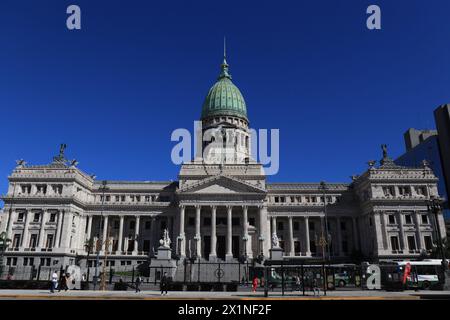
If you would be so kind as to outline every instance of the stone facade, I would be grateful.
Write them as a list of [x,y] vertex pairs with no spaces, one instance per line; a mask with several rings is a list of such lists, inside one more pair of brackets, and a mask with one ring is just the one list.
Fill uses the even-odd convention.
[[[417,258],[424,250],[429,252],[434,241],[435,220],[427,213],[426,200],[438,196],[437,179],[425,163],[422,168],[408,168],[396,165],[385,151],[379,165],[371,162],[368,169],[348,183],[268,183],[263,166],[250,158],[248,121],[243,107],[237,112],[226,113],[226,108],[218,109],[217,104],[207,103],[220,111],[209,115],[207,108],[202,111],[203,128],[229,128],[232,132],[232,150],[226,150],[226,158],[231,154],[232,162],[221,160],[217,163],[206,161],[200,153],[190,162],[182,164],[177,182],[163,181],[100,181],[82,171],[75,162],[65,159],[64,149],[47,165],[28,165],[21,159],[9,177],[8,193],[2,196],[4,207],[0,227],[12,241],[4,257],[4,264],[11,266],[29,264],[53,267],[77,263],[85,265],[89,255],[90,266],[94,262],[97,249],[86,244],[97,243],[101,259],[108,253],[108,264],[117,267],[137,264],[153,256],[165,229],[170,233],[173,258],[195,257],[204,261],[235,261],[243,256],[252,259],[269,257],[272,234],[277,235],[284,257],[294,259],[311,259],[326,256],[338,261],[350,261],[358,252],[371,260],[399,258]],[[442,217],[438,221],[444,235],[445,231]],[[211,157],[217,160],[217,151],[212,150]]]

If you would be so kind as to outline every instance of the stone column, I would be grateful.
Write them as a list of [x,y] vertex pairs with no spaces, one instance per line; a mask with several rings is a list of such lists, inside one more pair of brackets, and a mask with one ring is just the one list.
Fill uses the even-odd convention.
[[108,229],[108,216],[106,215],[103,220],[103,227],[102,244],[102,251],[106,251],[106,244]]
[[378,254],[383,254],[384,249],[383,238],[383,230],[381,224],[381,212],[379,211],[375,211],[373,216],[374,220],[375,234],[377,247],[376,249]]
[[217,238],[216,237],[216,206],[211,206],[211,251],[209,256],[209,260],[212,261],[216,259],[217,258],[216,245]]
[[7,238],[11,239],[12,241],[13,237],[12,233],[13,227],[13,226],[16,216],[16,212],[14,210],[10,210],[9,219],[7,229]]
[[357,231],[358,233],[356,217],[352,217],[353,235],[353,246],[355,250],[359,250],[360,249],[358,241],[358,236]]
[[273,218],[272,216],[271,230],[272,228],[271,233],[271,234],[276,233],[277,233],[276,219],[275,215]]
[[342,254],[342,234],[341,225],[341,221],[340,217],[338,217],[336,218],[337,230],[337,237],[338,247],[337,245],[338,252],[338,256],[341,256]]
[[231,206],[227,206],[227,229],[226,248],[226,260],[232,260],[233,256],[232,249],[232,211],[233,207]]
[[399,222],[398,222],[400,233],[400,249],[403,250],[408,250],[407,246],[407,242],[405,238],[404,228],[403,223],[404,225],[404,220],[403,215],[401,211],[398,212]]
[[134,252],[136,252],[136,254],[139,252],[138,247],[139,242],[138,241],[140,225],[140,216],[138,215],[136,216],[135,229],[135,233],[134,248]]
[[22,241],[21,246],[24,248],[28,248],[28,234],[29,222],[31,214],[32,213],[27,210],[27,211],[25,211],[25,224],[23,232]]
[[[267,215],[267,206],[263,205],[262,205],[260,206],[259,207],[259,219],[260,217],[259,224],[259,238],[258,240],[260,244],[260,249],[263,253],[265,257],[269,257],[269,249],[271,244],[270,230],[269,223]],[[257,253],[260,254],[260,252]]]
[[61,237],[62,229],[62,225],[63,213],[61,209],[58,213],[57,229],[56,230],[55,242],[54,246],[55,248],[59,248],[60,246]]
[[90,240],[91,239],[92,225],[93,216],[91,215],[90,215],[86,218],[88,219],[87,224],[88,222],[87,227],[87,232],[86,237],[87,235],[87,240]]
[[243,254],[247,254],[248,257],[250,255],[249,250],[248,243],[249,245],[248,226],[248,208],[247,206],[243,206],[242,208],[243,212],[243,242],[244,246],[243,250]]
[[415,211],[416,232],[416,241],[418,248],[416,249],[420,250],[425,249],[424,239],[423,238],[421,230],[420,231],[421,221],[420,213],[419,211]]
[[305,234],[306,252],[306,256],[311,256],[310,243],[309,223],[309,217],[307,216],[304,217],[305,229]]
[[42,214],[40,230],[39,237],[38,246],[39,248],[43,248],[44,243],[45,229],[45,222],[46,224],[48,210],[44,210]]
[[289,240],[289,245],[290,251],[289,255],[291,256],[295,256],[295,251],[293,233],[293,218],[292,216],[288,216],[288,222]]
[[201,219],[201,206],[196,206],[196,225],[195,230],[196,250],[196,254],[198,258],[201,258],[201,235],[200,231]]
[[118,244],[118,248],[117,251],[118,251],[120,255],[123,250],[123,233],[124,219],[124,215],[120,215],[119,228]]
[[[157,249],[154,248],[155,246],[156,225],[156,219],[155,217],[151,217],[150,239],[150,252],[156,255],[157,253]],[[159,243],[157,240],[156,242],[156,247],[160,246],[159,245]],[[183,218],[184,216],[184,206],[183,208]],[[184,228],[183,230],[183,237],[184,235]],[[180,236],[177,238],[180,239]]]
[[[180,213],[179,236],[180,256],[185,258],[186,254],[186,250],[185,233],[184,229],[185,221],[185,206],[181,205],[180,208]],[[152,229],[154,224],[154,220],[152,220]],[[154,239],[154,233],[151,238]],[[152,246],[154,246],[153,243],[152,241]]]

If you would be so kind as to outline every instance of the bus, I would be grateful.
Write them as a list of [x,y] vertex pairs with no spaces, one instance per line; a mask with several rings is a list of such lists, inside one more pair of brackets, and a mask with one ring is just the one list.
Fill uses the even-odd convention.
[[397,287],[402,287],[403,283],[402,283],[404,271],[407,264],[409,263],[411,267],[410,275],[407,278],[406,283],[403,287],[406,289],[433,289],[439,286],[439,274],[441,273],[442,263],[442,259],[424,259],[426,260],[414,261],[404,260],[400,261],[380,262],[380,266],[382,275],[381,279],[382,281],[382,285],[391,285],[395,283]]

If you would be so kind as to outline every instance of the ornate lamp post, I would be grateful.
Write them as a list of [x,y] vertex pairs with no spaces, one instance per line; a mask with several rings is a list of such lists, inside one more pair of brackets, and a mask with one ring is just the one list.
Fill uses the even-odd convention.
[[442,207],[442,201],[438,198],[432,196],[429,200],[426,201],[427,205],[428,212],[432,213],[434,216],[436,232],[437,236],[438,246],[442,260],[441,264],[442,266],[442,272],[443,276],[442,281],[444,290],[450,290],[450,275],[448,263],[445,256],[445,250],[443,245],[441,232],[438,218],[441,213]]
[[331,257],[330,248],[331,236],[329,233],[328,221],[327,214],[327,208],[326,195],[325,193],[326,189],[326,185],[324,181],[320,181],[320,189],[322,190],[323,204],[324,215],[325,223],[325,233],[322,229],[322,235],[320,241],[320,245],[324,247],[325,248],[326,246],[326,251],[327,255],[326,259],[325,258],[325,253],[324,256],[324,260],[329,259],[330,261]]
[[[106,262],[107,256],[106,258],[106,253],[108,249],[108,233],[105,239],[103,239],[103,231],[105,227],[105,220],[103,215],[105,198],[105,192],[110,189],[106,186],[107,182],[106,180],[102,181],[102,185],[99,189],[102,193],[101,217],[100,236],[101,237],[97,242],[96,249],[97,249],[96,264],[95,273],[94,290],[95,290],[98,277],[98,268],[100,257],[100,252],[104,243],[105,245],[105,253],[104,264],[102,270],[103,272],[100,287],[103,291],[105,288],[105,279],[106,281],[105,274]],[[108,229],[106,225],[107,231],[108,232]]]

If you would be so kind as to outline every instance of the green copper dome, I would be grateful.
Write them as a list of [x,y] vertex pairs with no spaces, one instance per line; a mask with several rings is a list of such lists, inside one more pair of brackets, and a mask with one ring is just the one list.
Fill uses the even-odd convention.
[[231,76],[228,72],[228,65],[225,58],[221,66],[221,73],[216,83],[212,86],[207,95],[203,104],[201,118],[203,119],[216,116],[234,116],[242,118],[248,121],[245,101],[239,89],[231,82]]

